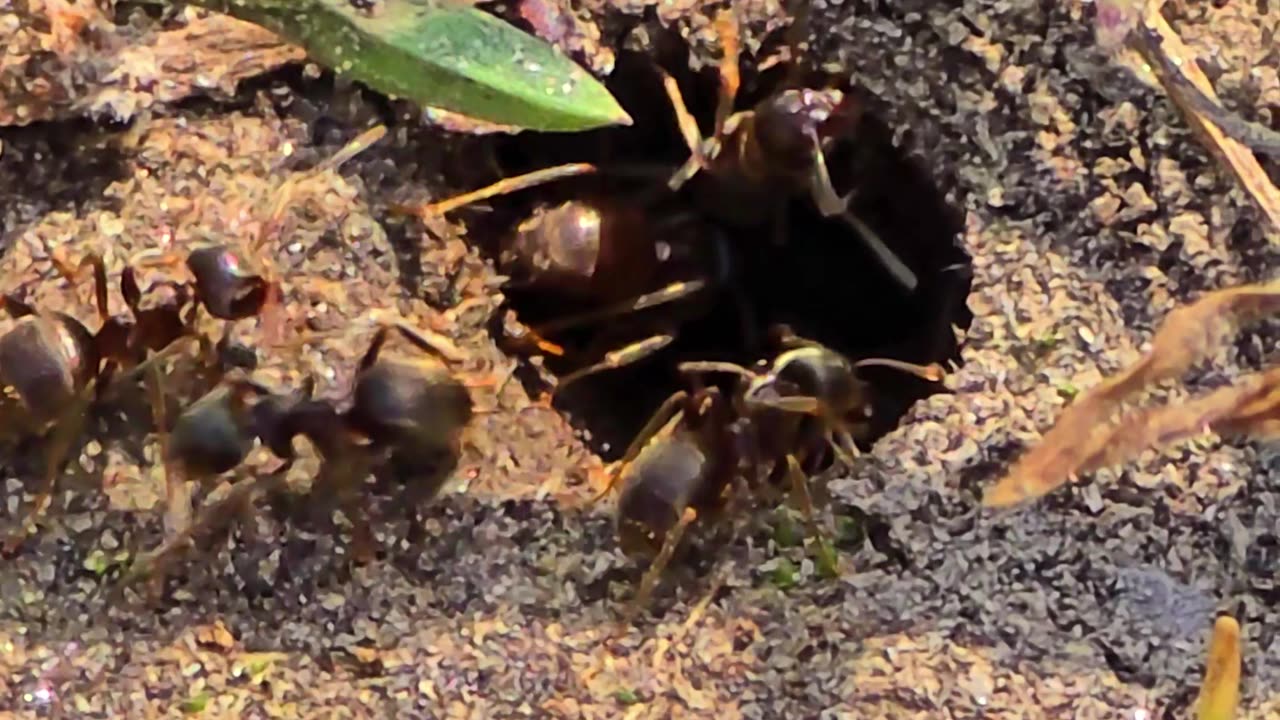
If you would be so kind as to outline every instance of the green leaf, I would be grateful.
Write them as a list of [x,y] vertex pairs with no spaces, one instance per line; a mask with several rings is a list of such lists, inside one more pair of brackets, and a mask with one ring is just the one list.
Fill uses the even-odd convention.
[[639,697],[635,692],[629,689],[621,689],[616,692],[615,697],[620,704],[625,705],[632,705],[639,702]]
[[206,692],[201,692],[183,701],[179,707],[182,712],[186,714],[199,714],[205,710],[210,699],[210,695]]
[[258,24],[305,48],[314,60],[388,95],[411,100],[426,108],[437,108],[487,124],[547,131],[575,131],[631,123],[631,119],[599,81],[551,45],[491,15],[455,0],[382,0],[373,14],[363,14],[347,0],[191,0],[196,4]]
[[814,547],[815,563],[817,567],[819,576],[825,579],[834,579],[840,576],[838,555],[833,546],[823,538],[816,538]]
[[783,509],[778,512],[773,534],[774,542],[780,547],[793,547],[800,544],[803,539],[800,530],[787,511]]
[[798,570],[794,564],[786,558],[779,558],[778,562],[773,571],[771,579],[773,584],[780,589],[785,590],[792,588],[798,583]]

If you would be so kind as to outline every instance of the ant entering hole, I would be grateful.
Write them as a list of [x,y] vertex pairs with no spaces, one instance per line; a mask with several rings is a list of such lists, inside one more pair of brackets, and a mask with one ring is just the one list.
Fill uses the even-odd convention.
[[[697,259],[698,272],[673,272],[629,297],[687,280],[706,285],[691,298],[564,327],[564,319],[600,309],[599,301],[513,282],[504,293],[521,322],[536,329],[560,326],[550,338],[565,354],[544,356],[547,369],[562,379],[596,363],[610,351],[646,337],[658,336],[657,350],[630,364],[581,377],[555,395],[555,405],[586,433],[593,448],[608,460],[617,459],[663,401],[688,382],[676,369],[680,361],[719,360],[750,366],[776,352],[770,345],[771,328],[781,324],[852,359],[886,357],[919,364],[959,362],[953,327],[968,327],[969,258],[955,242],[962,227],[961,213],[948,206],[926,171],[893,146],[893,131],[870,110],[863,111],[854,136],[834,143],[824,152],[831,184],[842,196],[855,189],[849,208],[914,275],[915,287],[910,289],[877,258],[850,223],[823,214],[807,194],[786,200],[781,234],[776,222],[736,222],[696,201],[700,186],[719,181],[705,172],[673,193],[666,181],[690,156],[653,58],[674,78],[705,135],[716,113],[718,77],[715,67],[696,74],[658,38],[656,53],[621,52],[607,85],[634,120],[634,126],[575,134],[529,134],[489,141],[495,166],[507,177],[569,162],[593,162],[601,173],[563,180],[491,200],[492,213],[469,213],[470,234],[499,265],[517,227],[539,209],[586,197],[603,198],[615,207],[607,234],[645,234],[640,243],[661,259],[687,254]],[[862,370],[875,392],[868,444],[894,428],[911,404],[942,389],[939,385],[891,369],[873,367]],[[772,71],[758,77],[744,68],[743,86],[733,107],[741,111],[782,90],[784,73]],[[642,273],[623,257],[603,282],[624,286]],[[548,390],[531,372],[517,375],[533,395]]]

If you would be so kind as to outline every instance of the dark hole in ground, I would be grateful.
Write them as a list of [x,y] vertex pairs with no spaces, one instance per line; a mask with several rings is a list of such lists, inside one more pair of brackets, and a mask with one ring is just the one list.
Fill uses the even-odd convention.
[[[718,289],[702,312],[686,313],[678,303],[615,318],[582,331],[564,332],[551,337],[571,351],[564,358],[546,357],[547,367],[561,376],[600,359],[603,353],[676,324],[678,332],[673,344],[634,365],[584,378],[556,398],[556,405],[588,432],[592,446],[607,458],[617,458],[661,402],[684,384],[675,367],[683,360],[726,360],[749,366],[767,354],[767,327],[779,322],[854,359],[875,356],[925,363],[959,360],[952,325],[966,327],[971,320],[964,302],[969,287],[968,258],[955,242],[961,227],[960,214],[947,206],[925,172],[892,146],[893,131],[872,114],[863,121],[856,142],[840,142],[827,157],[834,181],[841,194],[857,187],[853,208],[919,276],[919,287],[911,294],[893,280],[843,221],[822,218],[807,196],[788,203],[785,243],[777,244],[773,222],[746,231],[712,223],[695,241],[711,245],[715,233],[722,233],[748,311],[746,328],[733,292]],[[688,157],[652,59],[654,55],[677,78],[692,113],[709,132],[718,83],[715,71],[691,72],[682,51],[673,53],[660,37],[653,55],[623,51],[608,85],[635,120],[634,126],[571,135],[529,134],[492,141],[493,158],[505,176],[567,162],[593,162],[607,167],[664,166],[668,173]],[[666,181],[607,174],[550,184],[490,201],[493,212],[469,211],[470,233],[495,258],[503,238],[538,205],[551,206],[592,193],[630,199]],[[901,373],[873,368],[863,372],[875,389],[872,440],[893,428],[911,403],[942,388]],[[506,296],[522,321],[532,326],[589,309],[582,301],[560,300],[545,291],[510,287]],[[746,108],[779,86],[780,71],[759,79],[746,73],[736,108]],[[647,207],[645,219],[652,224],[667,211],[688,212],[693,206],[688,188]],[[533,394],[545,389],[529,375],[521,378]],[[678,242],[671,233],[655,232],[652,240]],[[691,275],[676,273],[648,290]]]

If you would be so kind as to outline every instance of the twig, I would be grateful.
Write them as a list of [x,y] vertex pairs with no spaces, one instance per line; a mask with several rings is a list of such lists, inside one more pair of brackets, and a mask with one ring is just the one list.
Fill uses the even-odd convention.
[[1150,3],[1141,22],[1129,36],[1129,44],[1152,66],[1166,91],[1210,149],[1228,167],[1275,229],[1280,232],[1280,191],[1272,184],[1249,148],[1228,134],[1239,137],[1270,153],[1279,139],[1270,131],[1232,115],[1218,103],[1212,86],[1195,62],[1193,55],[1160,13],[1161,0]]
[[[1192,81],[1184,69],[1184,64],[1165,51],[1151,53],[1160,64],[1166,80],[1181,93],[1183,99],[1196,112],[1204,116],[1231,138],[1255,151],[1270,154],[1280,154],[1280,133],[1258,123],[1252,122],[1227,109]],[[1154,27],[1143,25],[1141,31],[1145,36],[1144,41],[1152,47],[1162,48],[1162,38]],[[1190,63],[1197,62],[1191,58]]]

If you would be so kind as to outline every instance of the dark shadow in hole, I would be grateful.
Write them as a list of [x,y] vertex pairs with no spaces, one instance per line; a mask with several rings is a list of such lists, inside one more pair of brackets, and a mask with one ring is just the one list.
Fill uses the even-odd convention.
[[[863,122],[856,140],[839,144],[828,158],[837,188],[843,193],[857,187],[853,208],[919,276],[919,288],[911,294],[896,284],[843,222],[822,218],[806,197],[789,204],[786,242],[775,244],[773,226],[744,230],[715,226],[713,232],[723,232],[751,310],[751,325],[760,339],[772,323],[782,323],[853,358],[880,356],[920,363],[958,361],[953,326],[966,327],[971,319],[964,302],[970,283],[968,258],[955,242],[962,227],[960,213],[948,207],[926,173],[893,147],[892,131],[872,114]],[[709,132],[718,81],[714,69],[694,74],[660,37],[653,55],[622,52],[608,86],[636,121],[632,127],[572,135],[529,134],[495,141],[495,155],[508,176],[566,162],[675,167],[688,156],[651,57],[656,57],[678,79],[691,111]],[[675,366],[679,361],[717,359],[751,365],[767,350],[743,337],[738,308],[729,292],[717,292],[706,311],[681,319],[677,338],[669,347],[635,365],[582,379],[557,398],[557,405],[589,433],[591,445],[609,459],[617,457],[663,399],[682,385]],[[646,187],[642,181],[605,175],[565,181],[491,200],[492,212],[473,212],[465,216],[484,251],[495,257],[500,241],[537,205],[552,205],[601,189],[622,198]],[[866,376],[875,389],[873,439],[893,428],[912,402],[938,391],[940,387],[894,371],[867,369]],[[592,356],[570,360],[547,357],[547,366],[561,376],[595,360],[605,351],[653,333],[647,325],[631,333],[632,316],[600,324],[591,335],[554,335],[568,347],[583,339],[591,343]],[[558,301],[543,293],[511,288],[506,295],[521,319],[532,325],[587,308],[581,303]],[[736,107],[745,108],[777,88],[780,72],[767,78],[747,76]],[[684,190],[646,217],[649,221],[669,204],[692,208]],[[644,311],[659,320],[679,312],[674,305]],[[615,343],[595,342],[614,331],[623,336]]]
[[126,177],[127,171],[118,147],[111,141],[111,136],[123,126],[84,119],[39,123],[21,127],[0,128],[0,189],[0,206],[6,209],[0,213],[0,240],[6,241],[17,234],[21,222],[36,222],[45,214],[56,211],[76,211],[89,205],[115,207],[115,201],[103,198],[103,193],[109,185]]

